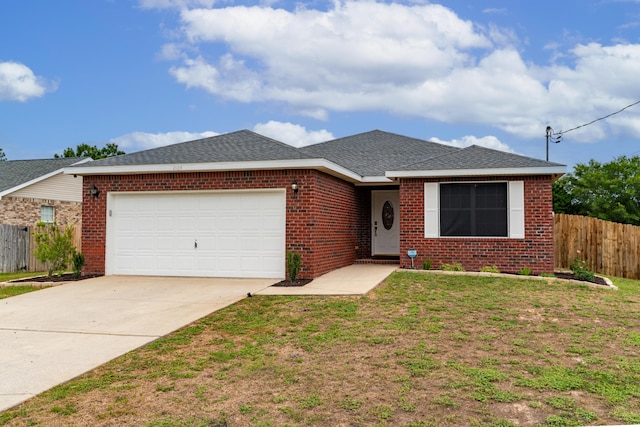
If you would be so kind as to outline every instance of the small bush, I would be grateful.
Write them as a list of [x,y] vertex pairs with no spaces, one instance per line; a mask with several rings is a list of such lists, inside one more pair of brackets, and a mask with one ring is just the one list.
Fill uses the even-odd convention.
[[541,277],[554,278],[555,276],[554,274],[550,273],[541,273],[540,275]]
[[488,265],[490,266],[486,266],[482,267],[480,271],[482,272],[495,273],[500,273],[500,271],[498,267],[494,265]]
[[594,282],[595,280],[595,273],[588,269],[588,265],[586,260],[582,259],[580,250],[578,250],[574,259],[570,264],[570,268],[574,275],[575,279],[583,281]]
[[453,263],[449,264],[445,263],[441,263],[440,268],[441,270],[446,271],[466,271],[462,266],[460,263]]
[[431,260],[428,257],[427,259],[423,264],[423,269],[426,270],[430,270],[432,266]]
[[300,271],[301,267],[301,255],[291,251],[287,251],[287,260],[286,264],[288,276],[290,281],[295,282]]
[[518,273],[519,275],[528,276],[532,274],[532,270],[530,268],[526,267],[522,267],[519,271]]
[[79,252],[75,252],[72,259],[73,265],[73,273],[74,277],[79,278],[81,275],[82,269],[85,263],[85,258],[83,254]]

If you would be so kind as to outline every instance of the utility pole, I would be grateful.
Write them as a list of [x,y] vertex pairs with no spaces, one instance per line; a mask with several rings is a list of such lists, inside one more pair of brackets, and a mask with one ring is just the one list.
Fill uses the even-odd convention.
[[550,126],[546,126],[546,161],[549,161],[549,143],[550,139],[553,143],[560,143],[562,138],[561,134],[554,134],[553,130]]

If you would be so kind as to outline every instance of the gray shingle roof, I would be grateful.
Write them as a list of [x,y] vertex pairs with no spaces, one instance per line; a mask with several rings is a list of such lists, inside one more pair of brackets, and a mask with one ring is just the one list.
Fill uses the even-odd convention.
[[81,165],[84,170],[96,167],[143,166],[156,165],[255,162],[282,160],[326,159],[362,177],[384,177],[386,172],[438,170],[497,169],[520,168],[551,168],[564,165],[475,146],[462,149],[446,145],[376,130],[300,148],[294,147],[247,130],[230,133],[99,160]]
[[97,160],[83,166],[93,167],[108,166],[143,165],[183,163],[202,163],[256,161],[300,159],[308,157],[294,147],[247,130],[242,130],[226,134],[166,146],[104,159]]
[[403,165],[400,168],[388,170],[403,171],[453,170],[488,169],[497,169],[530,168],[564,166],[560,164],[537,159],[478,146],[472,145],[453,153],[449,153],[422,161],[413,162]]
[[386,170],[396,170],[409,162],[417,160],[425,160],[435,157],[460,152],[459,148],[377,130],[372,131],[300,148],[301,151],[313,158],[324,158],[355,172],[362,176],[384,176]]
[[4,161],[0,161],[0,193],[38,178],[42,176],[69,166],[82,160],[82,158],[59,158],[56,159],[22,160]]

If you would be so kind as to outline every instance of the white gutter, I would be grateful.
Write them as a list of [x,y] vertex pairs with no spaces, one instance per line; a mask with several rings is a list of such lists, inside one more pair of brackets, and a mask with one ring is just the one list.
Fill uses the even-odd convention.
[[479,176],[538,175],[562,175],[566,173],[566,166],[554,166],[552,167],[534,167],[512,168],[490,168],[468,169],[423,170],[409,171],[387,171],[384,175],[388,178],[421,178],[444,177]]
[[291,169],[314,169],[323,171],[331,175],[339,177],[354,183],[362,182],[363,178],[359,175],[345,168],[325,159],[291,159],[289,160],[278,160],[231,162],[186,163],[164,164],[132,165],[104,166],[71,166],[64,169],[64,174],[82,175],[115,175],[161,173],[209,172],[216,171],[274,170]]

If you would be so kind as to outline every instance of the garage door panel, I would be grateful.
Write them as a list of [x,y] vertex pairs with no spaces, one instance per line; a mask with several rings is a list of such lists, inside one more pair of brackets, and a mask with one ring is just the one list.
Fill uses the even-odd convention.
[[128,274],[235,277],[284,277],[285,239],[285,192],[264,191],[230,192],[147,193],[111,194],[109,210],[114,214],[107,217],[107,274]]
[[150,237],[141,237],[137,239],[136,238],[135,249],[138,251],[150,251],[154,250],[157,246],[156,243],[156,239],[152,236],[148,236]]

